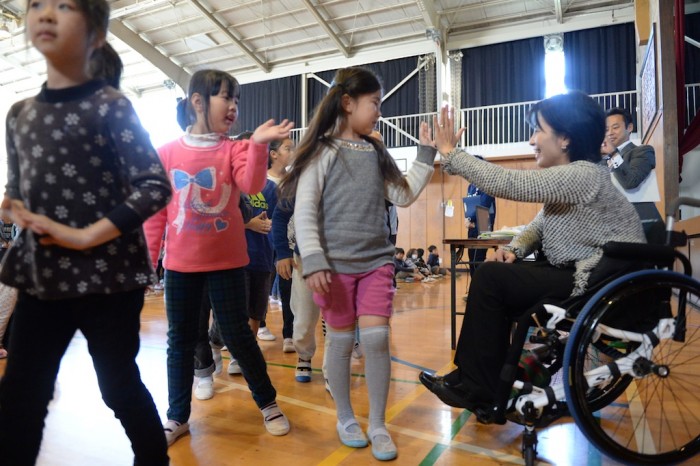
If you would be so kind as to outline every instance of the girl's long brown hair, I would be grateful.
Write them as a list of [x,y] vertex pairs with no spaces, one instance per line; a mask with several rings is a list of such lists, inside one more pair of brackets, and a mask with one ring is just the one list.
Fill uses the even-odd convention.
[[[362,95],[374,93],[382,89],[381,83],[375,74],[367,69],[359,67],[349,67],[337,71],[332,84],[327,94],[316,108],[314,115],[296,151],[295,158],[291,169],[282,180],[279,187],[280,199],[292,202],[295,197],[299,178],[304,169],[321,154],[322,150],[327,147],[334,148],[332,138],[346,117],[342,105],[342,96],[347,94],[350,98],[357,98]],[[379,167],[384,179],[389,183],[402,185],[407,188],[407,182],[393,159],[382,142],[372,137],[363,135],[362,137],[373,145],[378,155]]]

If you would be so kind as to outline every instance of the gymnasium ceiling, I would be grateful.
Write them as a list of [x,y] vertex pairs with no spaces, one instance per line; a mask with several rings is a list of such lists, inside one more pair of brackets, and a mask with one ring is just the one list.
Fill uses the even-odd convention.
[[[126,64],[121,88],[135,95],[162,89],[168,83],[186,86],[190,75],[196,70],[207,67],[227,70],[244,83],[434,52],[439,36],[448,50],[457,49],[547,34],[633,21],[635,0],[189,0],[111,0],[112,15],[109,39]],[[21,17],[27,0],[0,0],[0,88],[20,98],[34,93],[45,79],[45,65],[40,55],[26,43]]]

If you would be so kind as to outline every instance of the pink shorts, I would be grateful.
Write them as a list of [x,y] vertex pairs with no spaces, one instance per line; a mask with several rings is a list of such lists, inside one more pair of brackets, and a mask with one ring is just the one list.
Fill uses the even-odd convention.
[[372,315],[390,318],[393,310],[393,299],[395,292],[393,285],[394,265],[388,264],[372,271],[358,274],[332,274],[329,293],[321,295],[317,293],[312,294],[314,301],[320,308],[323,318],[331,328],[341,328],[353,325],[358,317],[362,315]]

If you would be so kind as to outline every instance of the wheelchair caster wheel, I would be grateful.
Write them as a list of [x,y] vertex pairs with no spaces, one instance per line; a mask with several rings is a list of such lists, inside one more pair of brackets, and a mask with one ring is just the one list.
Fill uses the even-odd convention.
[[536,432],[534,428],[530,427],[526,427],[523,433],[522,442],[522,453],[524,461],[526,466],[533,466],[535,462],[537,455],[537,450],[536,450],[538,441]]
[[533,449],[528,449],[523,452],[523,456],[524,460],[526,466],[534,466],[537,455],[536,451]]

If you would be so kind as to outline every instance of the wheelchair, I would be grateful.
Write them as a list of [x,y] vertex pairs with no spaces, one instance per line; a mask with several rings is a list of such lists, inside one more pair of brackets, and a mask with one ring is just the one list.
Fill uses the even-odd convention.
[[[692,267],[687,257],[675,249],[687,244],[686,234],[673,231],[674,216],[667,218],[667,239],[664,245],[613,243],[606,245],[604,257],[594,273],[605,275],[582,296],[571,298],[559,303],[540,303],[528,312],[515,324],[506,361],[501,373],[493,408],[474,412],[480,422],[503,424],[509,420],[523,425],[522,453],[526,465],[534,464],[537,454],[537,428],[546,426],[563,416],[572,416],[576,425],[593,446],[609,457],[626,464],[670,464],[688,460],[700,452],[700,282],[692,277]],[[534,361],[548,373],[545,383],[532,380],[523,364],[524,360]],[[669,210],[674,214],[681,205],[700,206],[700,200],[679,197]]]

